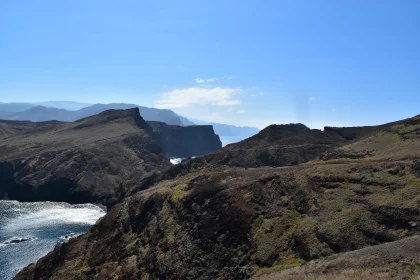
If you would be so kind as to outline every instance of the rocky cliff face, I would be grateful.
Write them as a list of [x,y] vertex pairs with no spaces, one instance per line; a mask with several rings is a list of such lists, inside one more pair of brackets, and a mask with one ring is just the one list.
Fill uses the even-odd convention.
[[[339,148],[338,150],[355,149],[368,143],[386,143],[377,147],[372,157],[358,158],[345,158],[341,161],[321,160],[302,165],[279,168],[263,167],[248,169],[208,163],[205,157],[183,163],[146,180],[148,189],[143,189],[114,207],[89,233],[57,246],[55,250],[20,273],[15,279],[243,279],[254,278],[273,279],[279,274],[284,279],[302,279],[308,271],[320,271],[318,264],[310,261],[321,259],[320,266],[326,268],[358,268],[357,262],[362,262],[361,268],[366,269],[373,265],[385,269],[392,266],[395,277],[409,277],[416,272],[419,253],[399,249],[398,244],[406,246],[418,239],[351,254],[347,252],[395,241],[419,234],[420,168],[418,146],[420,142],[420,118],[414,118],[409,121],[391,127],[372,136]],[[310,139],[312,144],[329,144],[337,136],[323,135],[299,125],[281,128],[271,127],[263,133],[262,141],[282,142],[288,134],[300,146]],[[384,254],[395,257],[384,262],[379,259]],[[394,159],[388,151],[401,151]],[[278,273],[302,266],[302,270],[297,269],[285,274]],[[294,137],[297,133],[302,133],[301,143]],[[363,279],[356,272],[353,279]],[[285,278],[288,274],[299,278]],[[352,263],[345,262],[346,255]],[[387,158],[375,157],[387,154]],[[390,254],[386,250],[398,250]]]
[[220,140],[209,126],[177,127],[155,122],[149,124],[139,115],[139,110],[136,108],[127,110],[111,110],[70,123],[53,121],[44,123],[5,121],[0,122],[0,132],[3,137],[0,141],[0,198],[13,199],[24,201],[63,201],[73,203],[84,203],[89,202],[102,203],[109,206],[114,204],[126,195],[126,191],[133,188],[155,171],[171,167],[167,157],[175,156],[187,157],[215,151],[221,147]]
[[[57,247],[54,251],[18,275],[16,279],[242,279],[255,277],[301,265],[311,260],[396,240],[420,233],[417,225],[420,221],[417,206],[420,202],[418,187],[420,180],[415,174],[412,163],[368,163],[370,164],[320,165],[305,168],[293,167],[285,169],[260,168],[256,169],[197,169],[175,179],[163,181],[115,206],[89,233]],[[405,175],[392,175],[396,169]]]
[[[36,128],[0,140],[0,197],[25,201],[37,201],[41,200],[60,201],[75,203],[97,202],[112,205],[124,195],[124,190],[129,186],[134,185],[147,175],[156,170],[169,166],[169,162],[165,159],[163,151],[156,140],[149,134],[150,128],[144,120],[140,117],[138,109],[122,111],[111,110],[92,117],[86,118],[73,123],[52,122],[43,129]],[[34,123],[25,123],[31,127]]]
[[168,125],[160,122],[148,122],[152,129],[154,137],[158,140],[167,157],[174,157],[185,158],[193,156],[199,156],[216,151],[222,148],[222,144],[218,135],[215,134],[212,126],[207,125],[199,126],[189,126],[185,127]]

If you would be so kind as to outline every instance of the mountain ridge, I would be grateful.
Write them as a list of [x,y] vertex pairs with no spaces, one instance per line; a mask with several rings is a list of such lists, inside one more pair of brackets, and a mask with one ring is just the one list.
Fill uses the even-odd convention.
[[[39,201],[44,200],[77,203],[97,203],[111,206],[124,196],[125,191],[135,186],[154,171],[171,167],[168,157],[184,152],[186,156],[194,156],[188,152],[203,153],[221,148],[220,140],[211,127],[173,127],[164,131],[152,126],[141,117],[138,107],[126,110],[108,110],[96,115],[84,118],[74,122],[63,122],[53,121],[42,123],[11,121],[0,121],[0,130],[5,136],[0,139],[0,198],[28,201]],[[168,138],[185,144],[195,146],[198,138],[206,136],[208,141],[201,141],[195,150],[174,146],[165,146],[164,139]],[[187,129],[188,139],[182,138],[176,133]]]
[[[417,151],[408,158],[405,149],[400,156],[377,159],[368,155],[362,158],[348,158],[339,162],[321,158],[294,166],[286,165],[276,168],[267,165],[244,168],[242,162],[211,161],[211,155],[189,160],[150,177],[120,203],[114,206],[106,216],[93,227],[91,231],[65,244],[58,245],[55,250],[17,275],[16,279],[104,279],[117,278],[140,279],[246,279],[262,277],[261,279],[301,279],[311,275],[322,275],[329,266],[334,271],[349,268],[358,268],[357,263],[346,264],[346,258],[356,262],[359,256],[366,257],[362,271],[355,270],[351,279],[375,279],[392,263],[392,274],[389,279],[415,276],[418,253],[398,251],[398,244],[409,244],[419,238],[398,242],[420,234],[418,207],[420,203],[420,155]],[[252,143],[260,142],[260,149],[270,144],[274,147],[299,145],[332,144],[330,152],[343,150],[346,146],[383,138],[396,149],[402,146],[417,149],[420,138],[418,131],[420,118],[416,117],[374,129],[352,128],[358,137],[348,140],[335,131],[312,130],[301,124],[270,126],[252,139],[225,147],[218,154],[234,149],[246,153]],[[398,257],[382,262],[379,258],[388,250],[394,250],[388,255]],[[249,163],[255,155],[251,153],[244,157]],[[378,152],[387,151],[387,145],[378,147]],[[319,258],[320,269],[312,263]],[[398,141],[387,141],[395,136],[399,136]],[[365,275],[363,271],[371,268],[370,274]]]
[[[0,105],[0,119],[16,120],[43,121],[55,120],[64,121],[74,121],[78,119],[97,114],[108,109],[127,109],[137,107],[140,109],[145,120],[152,121],[157,121],[164,122],[169,125],[173,125],[188,126],[196,124],[192,121],[175,113],[174,111],[167,109],[159,109],[140,106],[133,104],[120,103],[102,104],[90,104],[78,103],[75,105],[71,102],[68,106],[59,105],[66,102],[61,101],[47,101],[49,102],[30,103],[5,103]],[[197,124],[213,125],[216,134],[223,136],[238,136],[245,138],[251,136],[259,131],[257,128],[245,127],[240,127],[215,123],[211,123],[197,120]],[[77,110],[65,110],[72,106],[81,107]],[[33,107],[39,107],[35,111]],[[9,105],[9,111],[6,109]],[[54,106],[62,107],[61,108],[53,107]]]

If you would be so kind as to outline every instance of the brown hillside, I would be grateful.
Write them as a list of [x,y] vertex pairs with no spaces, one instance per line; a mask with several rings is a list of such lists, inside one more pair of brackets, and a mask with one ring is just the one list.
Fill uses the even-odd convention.
[[0,197],[25,201],[37,201],[41,200],[64,201],[73,203],[94,202],[104,203],[110,205],[120,197],[127,186],[133,185],[154,170],[169,166],[169,162],[163,157],[163,152],[158,143],[146,130],[151,130],[145,121],[140,117],[138,108],[124,111],[111,110],[92,117],[86,118],[73,123],[52,122],[44,129],[31,130],[0,140],[0,169],[1,173],[0,190]]
[[[338,274],[340,267],[355,279],[402,279],[416,274],[419,252],[399,251],[395,242],[420,234],[420,159],[413,149],[411,157],[400,156],[371,160],[353,157],[342,162],[323,160],[297,166],[244,168],[227,166],[214,160],[216,154],[242,146],[242,154],[255,147],[262,149],[268,145],[284,145],[300,133],[303,141],[289,144],[336,145],[335,151],[346,149],[347,145],[340,147],[338,142],[347,140],[333,132],[312,131],[298,124],[280,128],[271,127],[259,136],[228,147],[217,153],[190,160],[147,178],[130,192],[138,192],[116,206],[88,233],[56,248],[53,252],[19,274],[16,279],[240,279],[272,277],[267,279],[312,279],[309,277],[348,277]],[[385,141],[387,150],[404,151],[397,142],[388,141],[384,135],[403,133],[412,149],[417,147],[416,117],[403,124],[394,125],[350,144],[356,147],[373,138]],[[385,254],[396,259],[384,258],[384,263],[377,259]],[[397,264],[397,259],[406,261],[407,265]],[[317,269],[317,264],[330,274]],[[390,244],[385,247],[374,248],[381,244]],[[361,265],[358,256],[366,261]],[[369,254],[379,249],[378,254]],[[266,141],[262,146],[259,141]]]

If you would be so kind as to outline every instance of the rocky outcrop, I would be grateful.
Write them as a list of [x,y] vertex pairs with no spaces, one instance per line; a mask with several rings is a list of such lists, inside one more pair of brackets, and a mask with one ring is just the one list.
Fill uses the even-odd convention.
[[336,128],[327,126],[323,131],[316,129],[310,129],[302,124],[272,125],[264,129],[256,135],[238,143],[231,144],[214,153],[210,153],[201,158],[193,160],[193,164],[202,165],[204,161],[209,166],[233,166],[251,168],[266,166],[276,167],[297,165],[318,159],[325,161],[331,161],[372,160],[415,158],[420,156],[420,141],[412,141],[420,139],[420,116],[378,126],[352,127]]
[[202,159],[197,159],[196,161],[204,161],[211,165],[222,165],[246,167],[277,166],[285,166],[296,165],[313,160],[323,153],[334,149],[346,142],[345,139],[333,132],[323,131],[309,128],[302,124],[291,124],[287,125],[272,125],[266,128],[256,135],[238,143],[228,145],[221,150],[214,153],[208,154]]
[[138,108],[124,111],[112,110],[71,123],[54,122],[44,129],[34,129],[0,140],[0,198],[14,199],[21,201],[62,201],[72,203],[84,203],[88,202],[112,205],[124,196],[125,189],[135,185],[145,177],[157,170],[166,168],[170,165],[157,141],[150,134],[150,126],[140,117]]
[[3,245],[20,244],[18,243],[29,242],[35,240],[35,238],[31,237],[25,237],[23,238],[15,238],[5,242],[4,241]]
[[222,144],[218,135],[215,134],[212,126],[208,125],[198,126],[189,126],[185,127],[168,125],[161,122],[148,122],[152,129],[154,137],[158,140],[167,157],[172,157],[185,158],[195,156],[199,156],[216,151],[222,148]]
[[138,108],[126,110],[110,110],[94,116],[85,118],[72,123],[55,122],[40,123],[9,121],[0,122],[3,127],[4,134],[10,136],[0,140],[0,198],[13,199],[21,201],[62,201],[72,203],[84,203],[89,202],[105,204],[109,206],[114,204],[126,195],[126,191],[134,187],[155,171],[170,167],[168,157],[189,157],[215,151],[221,147],[219,137],[213,133],[212,126],[195,126],[187,127],[169,126],[163,123],[153,122],[148,123],[140,116]]

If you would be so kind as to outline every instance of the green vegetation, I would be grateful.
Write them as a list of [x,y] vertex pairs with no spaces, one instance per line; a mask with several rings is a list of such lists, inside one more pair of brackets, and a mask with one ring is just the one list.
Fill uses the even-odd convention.
[[179,184],[181,185],[177,185],[173,190],[172,199],[172,201],[176,203],[180,202],[182,198],[183,198],[186,193],[184,190],[186,186],[185,184]]
[[274,265],[270,267],[258,269],[254,276],[254,279],[261,276],[278,272],[297,267],[301,266],[301,265],[305,264],[305,261],[301,259],[300,259],[293,256],[290,257],[285,259],[279,263]]
[[287,253],[289,249],[289,244],[298,224],[298,215],[292,211],[284,210],[280,216],[273,218],[258,217],[254,222],[252,226],[252,231],[256,246],[256,252],[254,256],[256,262],[262,265],[266,265],[276,258],[276,255],[281,255]]

